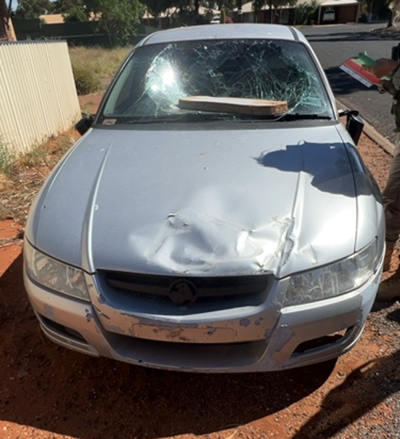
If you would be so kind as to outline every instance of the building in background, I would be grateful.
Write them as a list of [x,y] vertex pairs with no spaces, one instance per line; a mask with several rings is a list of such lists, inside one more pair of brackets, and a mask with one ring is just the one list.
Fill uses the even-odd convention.
[[64,23],[64,18],[63,14],[47,14],[45,15],[40,15],[39,19],[40,19],[43,24],[57,24]]
[[[317,16],[314,24],[333,24],[354,22],[358,21],[360,10],[360,3],[356,0],[317,0],[318,5]],[[287,5],[280,8],[271,10],[268,4],[263,5],[255,17],[252,1],[244,3],[241,10],[242,15],[241,22],[249,22],[268,23],[273,22],[279,24],[291,24],[295,23],[296,6],[303,4],[311,4],[313,0],[299,0],[296,5],[292,6]],[[234,9],[234,19],[238,22],[238,8]]]
[[147,26],[164,29],[174,27],[178,27],[183,25],[204,24],[209,23],[213,17],[221,13],[221,11],[214,9],[207,8],[200,6],[198,10],[198,16],[200,19],[200,21],[191,23],[188,21],[183,20],[180,14],[181,10],[177,7],[168,8],[162,13],[158,17],[154,17],[151,13],[147,12],[146,11],[142,18],[142,23]]

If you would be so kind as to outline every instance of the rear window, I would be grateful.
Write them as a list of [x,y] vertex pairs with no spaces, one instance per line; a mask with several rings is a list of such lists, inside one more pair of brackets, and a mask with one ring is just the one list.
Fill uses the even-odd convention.
[[[325,114],[332,115],[332,109],[320,76],[308,51],[303,44],[296,42],[272,40],[206,40],[144,46],[135,50],[116,80],[111,90],[99,116],[99,122],[108,124],[162,121],[175,122],[189,111],[179,107],[179,100],[186,97],[197,96],[255,99],[287,102],[289,113],[308,114]],[[207,120],[211,118],[209,112],[199,111],[195,113]],[[225,115],[226,119],[239,117],[238,114]],[[214,116],[222,116],[223,113],[216,111]]]

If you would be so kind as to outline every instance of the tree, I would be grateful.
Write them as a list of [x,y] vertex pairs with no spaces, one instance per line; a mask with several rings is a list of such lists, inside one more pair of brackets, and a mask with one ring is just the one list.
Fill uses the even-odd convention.
[[130,37],[136,35],[138,26],[141,18],[144,12],[144,7],[139,0],[85,0],[85,4],[88,11],[100,16],[99,25],[99,30],[106,35],[110,46],[121,45],[126,45]]
[[141,2],[148,10],[153,16],[157,18],[161,13],[165,12],[168,8],[172,8],[174,5],[174,0],[141,0]]
[[[396,16],[396,12],[399,8],[399,1],[385,0],[358,0],[361,5],[361,19],[367,22],[371,22],[371,20],[376,18],[381,19],[388,19],[388,27],[392,26]],[[392,3],[395,9],[393,10],[389,9],[389,5]]]
[[22,19],[32,19],[39,18],[40,16],[52,11],[53,5],[50,0],[19,0],[17,8],[15,14],[16,17]]
[[302,3],[296,6],[295,11],[295,24],[309,24],[313,20],[317,20],[318,11],[319,5],[317,0],[312,0],[311,3]]
[[275,20],[278,12],[283,6],[290,5],[292,6],[296,4],[298,0],[253,0],[254,19],[257,20],[258,13],[264,5],[268,4],[270,13],[270,21],[272,24]]
[[367,17],[368,17],[367,21],[370,22],[372,17],[374,2],[374,0],[365,0],[366,7],[367,11]]
[[[282,8],[284,6],[292,6],[296,5],[297,1],[298,0],[269,0],[270,11],[271,19],[271,23],[275,22],[276,16]],[[272,11],[271,6],[273,6],[273,10]]]
[[54,2],[53,13],[61,13],[63,16],[65,21],[87,21],[89,17],[88,18],[88,13],[85,5],[83,0],[58,0]]
[[258,20],[258,14],[260,10],[261,12],[262,7],[266,4],[266,0],[253,0],[253,6],[254,18],[254,22],[257,22]]
[[217,4],[219,10],[223,8],[226,10],[231,11],[236,7],[237,7],[237,1],[235,0],[224,0],[220,1],[216,1],[215,4]]
[[173,5],[176,9],[179,15],[179,20],[181,25],[185,23],[189,25],[202,23],[199,16],[199,11],[200,5],[204,6],[208,3],[200,0],[174,0]]
[[[174,3],[174,0],[141,0],[141,3],[145,6],[147,10],[155,19],[157,21],[162,13],[165,13],[168,9],[173,7]],[[161,23],[157,24],[161,27]]]
[[218,0],[214,1],[200,1],[201,5],[202,6],[209,9],[216,9],[220,10],[225,9],[225,11],[231,11],[235,9],[238,5],[238,1],[236,0]]

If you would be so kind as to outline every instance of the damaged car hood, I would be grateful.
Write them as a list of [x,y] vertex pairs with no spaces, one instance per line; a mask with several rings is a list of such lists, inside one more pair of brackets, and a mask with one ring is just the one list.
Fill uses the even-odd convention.
[[355,245],[357,201],[353,174],[347,151],[335,126],[299,128],[213,130],[193,129],[188,130],[92,129],[62,161],[50,177],[36,200],[37,214],[28,226],[28,237],[38,249],[67,263],[81,267],[90,272],[100,269],[159,274],[216,275],[239,275],[257,273],[272,273],[279,277],[334,261],[353,253]]

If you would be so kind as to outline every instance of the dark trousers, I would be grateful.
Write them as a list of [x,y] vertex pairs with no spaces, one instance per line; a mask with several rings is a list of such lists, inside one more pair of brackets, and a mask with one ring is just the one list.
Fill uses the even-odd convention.
[[386,186],[383,192],[383,199],[386,221],[386,240],[387,248],[393,248],[396,244],[400,234],[400,146],[398,141],[397,143],[392,161]]

